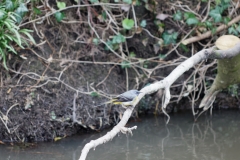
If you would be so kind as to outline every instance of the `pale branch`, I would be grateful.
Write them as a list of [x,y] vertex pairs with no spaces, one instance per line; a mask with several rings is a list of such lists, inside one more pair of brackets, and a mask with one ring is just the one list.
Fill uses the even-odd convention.
[[170,92],[170,86],[185,72],[200,62],[209,58],[220,58],[218,59],[227,58],[232,58],[228,56],[225,56],[229,54],[233,56],[236,54],[235,50],[240,50],[240,43],[237,43],[232,49],[224,50],[216,50],[216,47],[212,47],[208,49],[204,49],[200,51],[185,61],[183,62],[172,71],[167,77],[162,80],[145,87],[139,91],[143,93],[139,94],[138,99],[134,102],[133,107],[128,107],[124,113],[124,114],[121,120],[112,130],[102,137],[98,138],[100,139],[93,140],[86,144],[83,149],[79,160],[85,160],[88,153],[91,148],[94,148],[99,145],[105,143],[109,141],[117,135],[124,127],[128,121],[132,113],[134,108],[142,98],[144,95],[153,93],[157,91],[162,88],[166,89],[165,90],[165,93],[163,97],[164,98],[162,106],[162,109],[164,113],[168,118],[167,123],[169,122],[170,118],[165,109],[166,109],[171,97]]
[[[193,43],[204,39],[208,38],[212,36],[212,32],[211,31],[207,31],[209,32],[206,32],[198,36],[192,37],[188,39],[186,39],[183,41],[181,42],[185,45]],[[233,24],[234,24],[240,21],[240,15],[238,16],[233,19],[226,25],[224,24],[218,27],[217,26],[216,33],[220,32],[225,29],[232,25]]]

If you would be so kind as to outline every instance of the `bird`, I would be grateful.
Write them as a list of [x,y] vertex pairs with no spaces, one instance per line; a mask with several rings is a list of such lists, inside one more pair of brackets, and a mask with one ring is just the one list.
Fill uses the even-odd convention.
[[104,103],[102,104],[110,104],[108,103],[117,104],[115,105],[120,104],[126,107],[131,106],[132,106],[135,101],[136,101],[139,94],[141,93],[143,93],[137,90],[130,90],[128,91],[123,93],[119,95]]

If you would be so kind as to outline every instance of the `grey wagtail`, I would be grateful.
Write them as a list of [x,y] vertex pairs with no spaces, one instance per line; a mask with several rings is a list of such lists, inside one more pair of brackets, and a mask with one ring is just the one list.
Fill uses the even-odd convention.
[[120,104],[127,107],[128,106],[132,106],[132,105],[135,101],[140,93],[143,93],[137,90],[130,90],[128,91],[123,93],[111,99],[111,100],[104,103],[102,104],[106,104],[110,103],[115,104]]

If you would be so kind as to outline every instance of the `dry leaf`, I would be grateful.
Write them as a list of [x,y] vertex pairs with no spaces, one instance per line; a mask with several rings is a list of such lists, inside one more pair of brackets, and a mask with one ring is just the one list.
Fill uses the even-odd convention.
[[130,5],[125,5],[121,6],[121,9],[125,11],[126,12],[128,12],[130,8]]
[[158,13],[160,14],[157,14],[156,18],[160,20],[164,20],[170,16],[166,14]]
[[146,47],[148,42],[148,38],[144,38],[146,39],[142,40],[142,44]]

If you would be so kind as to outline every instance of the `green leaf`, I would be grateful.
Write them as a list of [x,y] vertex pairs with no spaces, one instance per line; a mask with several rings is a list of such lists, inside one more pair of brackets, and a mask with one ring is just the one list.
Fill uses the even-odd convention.
[[159,54],[159,56],[158,57],[163,60],[166,56],[165,54]]
[[5,69],[8,70],[8,68],[6,62],[6,56],[7,55],[3,54],[3,64]]
[[13,47],[11,46],[5,45],[5,47],[15,54],[17,54],[17,53]]
[[206,28],[207,26],[210,30],[213,26],[213,24],[211,22],[207,21],[205,22]]
[[98,3],[98,0],[90,0],[91,3]]
[[141,0],[136,0],[135,2],[136,6],[138,6],[142,5]]
[[223,20],[224,24],[228,24],[229,23],[231,19],[228,17],[224,17]]
[[114,35],[112,42],[114,44],[118,43],[119,44],[126,41],[125,37],[123,35],[119,34],[115,36]]
[[61,20],[65,17],[63,13],[59,12],[57,12],[54,14],[57,21],[60,22],[61,22]]
[[33,10],[36,15],[38,15],[42,13],[41,10],[35,7],[34,6]]
[[184,15],[185,20],[186,18],[186,23],[189,25],[198,24],[199,22],[199,21],[193,13],[189,12],[185,12]]
[[131,19],[125,18],[122,22],[122,24],[123,28],[128,30],[132,29],[134,25],[134,21]]
[[238,35],[238,31],[232,26],[228,28],[228,32],[229,34]]
[[114,48],[113,47],[112,41],[108,40],[106,43],[105,50],[109,50]]
[[122,1],[128,4],[132,4],[132,0],[124,0]]
[[217,29],[218,28],[214,27],[211,29],[211,33],[214,34],[216,33]]
[[107,19],[107,15],[105,11],[103,11],[101,15],[102,15],[104,21],[105,20]]
[[6,0],[6,9],[12,11],[14,9],[14,5],[12,1],[10,0]]
[[57,118],[55,113],[56,112],[52,111],[50,113],[51,118],[54,120]]
[[93,43],[96,45],[100,44],[99,43],[99,39],[97,38],[93,38]]
[[23,33],[29,38],[32,43],[36,44],[35,40],[33,38],[29,33],[30,32],[32,32],[32,30],[24,29],[18,31],[22,33]]
[[20,23],[21,22],[23,17],[26,12],[28,12],[28,10],[24,4],[25,3],[20,3],[19,7],[16,9],[15,13],[15,17],[18,23]]
[[200,21],[196,18],[188,18],[186,21],[187,24],[190,25],[198,24],[199,22]]
[[130,52],[130,55],[128,55],[132,58],[136,57],[136,54],[134,52]]
[[6,12],[4,10],[0,9],[0,20],[4,18],[6,14]]
[[131,66],[131,64],[127,61],[122,61],[121,64],[121,68],[123,69],[132,67]]
[[185,45],[181,43],[180,45],[180,49],[181,47],[184,51],[185,52],[189,52],[189,48]]
[[5,34],[3,35],[11,41],[13,40],[11,35]]
[[147,23],[146,20],[142,20],[140,24],[141,27],[146,27]]
[[221,22],[222,20],[222,16],[220,12],[219,8],[216,7],[215,9],[210,11],[209,15],[214,19],[214,22],[218,23],[216,22]]
[[28,10],[24,3],[20,3],[19,7],[17,9],[19,13],[23,13],[28,12]]
[[99,97],[99,94],[96,92],[91,92],[90,96],[91,95],[93,97]]
[[215,0],[215,2],[218,6],[221,2],[221,0]]
[[22,49],[23,47],[21,44],[21,40],[20,35],[18,31],[14,29],[10,30],[15,33],[16,39],[14,40]]
[[196,17],[193,13],[189,12],[185,12],[184,15],[185,20],[186,19],[191,18],[196,18]]
[[66,3],[64,2],[58,2],[57,0],[57,6],[59,9],[63,9],[66,8]]
[[164,32],[162,36],[163,40],[164,40],[164,44],[166,45],[171,44],[175,44],[176,42],[176,41],[178,34],[177,32],[170,33],[166,32]]
[[240,25],[238,25],[236,29],[238,32],[239,34],[240,32]]
[[177,21],[182,20],[182,14],[179,10],[173,15],[173,19]]

